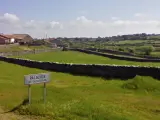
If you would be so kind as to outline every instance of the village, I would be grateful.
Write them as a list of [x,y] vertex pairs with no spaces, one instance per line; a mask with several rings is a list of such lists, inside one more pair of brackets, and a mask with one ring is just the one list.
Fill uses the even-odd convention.
[[54,38],[50,38],[40,39],[33,38],[28,34],[0,34],[0,54],[1,56],[5,56],[16,55],[16,56],[22,54],[38,53],[40,52],[49,51],[53,49],[58,49],[63,47],[63,43],[58,40]]

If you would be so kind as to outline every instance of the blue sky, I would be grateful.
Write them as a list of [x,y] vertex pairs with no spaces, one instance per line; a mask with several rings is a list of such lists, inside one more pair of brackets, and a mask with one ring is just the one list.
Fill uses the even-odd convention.
[[[108,36],[112,35],[132,33],[141,32],[149,32],[156,33],[160,30],[159,26],[160,16],[159,12],[160,10],[160,0],[0,0],[0,26],[4,28],[0,32],[9,33],[14,32],[18,33],[19,32],[28,33],[36,37],[43,37],[44,34],[49,34],[47,35],[52,37],[63,36],[94,36],[92,37],[100,36]],[[119,26],[115,28],[117,22]],[[137,25],[137,27],[134,26]],[[86,29],[86,31],[83,30]]]

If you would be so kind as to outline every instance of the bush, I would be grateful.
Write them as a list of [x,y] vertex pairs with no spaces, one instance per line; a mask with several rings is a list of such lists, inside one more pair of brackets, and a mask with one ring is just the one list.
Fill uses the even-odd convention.
[[136,48],[137,51],[145,53],[143,54],[145,55],[150,55],[150,54],[154,49],[154,47],[152,46],[144,46],[142,47]]
[[124,84],[123,85],[122,87],[126,89],[139,90],[147,90],[149,92],[160,91],[159,85],[160,87],[160,81],[158,81],[150,77],[145,77],[137,76],[133,79],[129,80]]
[[118,48],[119,51],[124,51],[124,49],[122,48]]
[[129,48],[127,49],[129,53],[134,53],[135,52],[134,49],[131,49]]
[[129,53],[134,53],[136,51],[132,48],[126,48]]

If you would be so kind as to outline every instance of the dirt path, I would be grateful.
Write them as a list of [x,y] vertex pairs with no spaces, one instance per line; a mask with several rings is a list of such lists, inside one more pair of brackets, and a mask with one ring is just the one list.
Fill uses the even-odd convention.
[[0,120],[34,120],[30,118],[26,118],[26,116],[23,116],[12,113],[5,113],[3,109],[0,107]]

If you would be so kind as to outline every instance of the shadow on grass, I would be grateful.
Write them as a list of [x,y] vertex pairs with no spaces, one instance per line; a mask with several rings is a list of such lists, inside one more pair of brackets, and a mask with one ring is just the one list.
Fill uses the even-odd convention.
[[13,112],[17,110],[22,106],[24,105],[28,105],[29,103],[29,101],[27,97],[26,99],[24,99],[22,103],[21,103],[17,106],[10,110],[6,112],[3,113],[8,113]]

